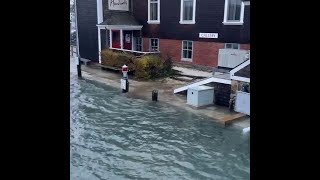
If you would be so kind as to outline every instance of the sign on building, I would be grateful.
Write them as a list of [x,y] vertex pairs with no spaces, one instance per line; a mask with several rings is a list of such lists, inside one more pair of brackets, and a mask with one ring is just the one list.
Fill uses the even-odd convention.
[[129,0],[108,0],[109,10],[116,10],[125,11],[129,11]]
[[218,33],[199,33],[199,38],[218,38]]

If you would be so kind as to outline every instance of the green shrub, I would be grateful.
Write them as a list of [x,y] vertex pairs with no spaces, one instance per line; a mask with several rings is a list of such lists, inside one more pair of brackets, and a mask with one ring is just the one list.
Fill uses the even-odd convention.
[[164,68],[163,63],[164,63],[161,57],[154,55],[146,55],[148,56],[144,56],[141,58],[136,60],[135,66],[136,64],[135,71],[135,77],[139,79],[153,79],[161,77],[164,75],[163,66]]
[[132,54],[128,53],[116,52],[113,51],[108,49],[104,49],[101,53],[101,64],[107,66],[113,67],[120,68],[125,64],[129,67],[129,71],[134,71],[135,77],[138,79],[142,79],[146,80],[150,79],[154,79],[162,77],[169,76],[173,74],[172,67],[172,60],[169,56],[165,59],[164,59],[158,55],[145,55],[138,59]]
[[135,64],[134,66],[135,57],[131,54],[128,53],[114,52],[112,50],[104,49],[101,53],[101,63],[102,65],[114,67],[121,68],[124,64],[128,66],[130,71],[134,71]]
[[165,76],[169,76],[174,74],[173,69],[172,70],[173,65],[172,58],[169,56],[168,55],[163,64],[163,68],[164,74]]

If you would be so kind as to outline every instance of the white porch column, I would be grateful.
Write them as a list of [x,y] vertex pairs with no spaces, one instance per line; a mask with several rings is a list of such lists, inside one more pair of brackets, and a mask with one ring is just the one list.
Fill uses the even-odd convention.
[[99,26],[98,29],[98,40],[99,54],[99,62],[101,65],[101,30],[100,32],[101,28]]
[[113,30],[109,29],[109,38],[110,40],[109,47],[112,48],[112,41],[113,43],[112,36],[112,31]]
[[131,38],[131,42],[132,46],[131,50],[135,50],[134,47],[133,36],[133,32],[132,30]]
[[123,49],[123,29],[120,29],[120,39],[121,49]]

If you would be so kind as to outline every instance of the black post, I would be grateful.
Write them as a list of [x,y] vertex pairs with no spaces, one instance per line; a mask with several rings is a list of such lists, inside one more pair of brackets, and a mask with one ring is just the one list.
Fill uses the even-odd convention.
[[152,101],[158,101],[158,91],[157,90],[153,90],[152,93]]
[[81,68],[81,64],[80,57],[78,57],[78,61],[77,68],[78,78],[81,79],[82,79]]
[[122,83],[121,81],[122,84],[124,80],[124,86],[126,87],[122,87],[122,93],[127,93],[129,90],[129,82],[127,78],[123,78],[121,79]]

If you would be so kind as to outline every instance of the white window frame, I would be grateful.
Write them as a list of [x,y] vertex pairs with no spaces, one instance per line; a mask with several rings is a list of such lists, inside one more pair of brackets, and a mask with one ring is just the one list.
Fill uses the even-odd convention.
[[137,38],[140,38],[141,40],[141,51],[143,51],[143,38],[141,37],[136,37],[136,47],[138,43],[137,42]]
[[[151,8],[150,10],[151,1],[149,0],[148,1],[148,19],[147,23],[150,24],[160,24],[160,0],[157,0],[158,6],[157,5],[158,9],[158,14],[157,19],[159,20],[151,20],[150,14]],[[156,2],[151,2],[153,3],[154,3]]]
[[179,23],[182,24],[195,24],[196,22],[195,23],[196,13],[196,1],[198,0],[193,0],[193,19],[191,20],[183,20],[183,9],[184,11],[183,4],[184,0],[181,0],[180,15],[180,19]]
[[[237,49],[240,49],[240,44],[238,43],[225,43],[225,47],[223,48],[228,49],[234,49],[236,48],[233,48],[233,45],[236,44],[238,45],[238,48]],[[232,48],[227,48],[227,46],[226,48],[227,44],[232,44],[232,47]]]
[[[149,41],[149,51],[152,52],[159,52],[160,42],[159,38],[150,38]],[[157,39],[158,42],[158,46],[157,51],[153,51],[152,48],[152,44],[151,43],[152,39]]]
[[244,13],[244,7],[245,5],[243,1],[241,1],[240,19],[239,21],[228,21],[227,17],[228,13],[227,14],[228,10],[228,5],[229,0],[225,0],[224,16],[223,24],[226,25],[243,25]]
[[[184,61],[192,62],[193,61],[193,57],[194,53],[193,54],[194,50],[193,52],[194,48],[194,42],[190,40],[182,40],[182,44],[181,49],[182,47],[181,56],[181,60]],[[191,59],[189,58],[184,58],[183,55],[184,48],[183,47],[183,43],[184,41],[191,42],[192,42],[192,54]]]

